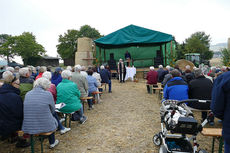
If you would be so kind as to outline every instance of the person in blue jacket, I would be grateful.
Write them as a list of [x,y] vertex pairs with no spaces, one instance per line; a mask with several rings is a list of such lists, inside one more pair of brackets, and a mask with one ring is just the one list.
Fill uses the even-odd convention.
[[103,65],[99,68],[101,69],[100,74],[102,80],[101,83],[105,83],[109,85],[109,93],[113,92],[111,90],[111,76],[110,72],[106,69],[105,68]]
[[20,88],[20,83],[19,79],[15,76],[14,76],[12,72],[8,71],[4,71],[3,76],[4,83],[0,89],[0,136],[2,140],[3,140],[9,137],[13,138],[17,138],[16,148],[17,147],[25,147],[29,146],[29,143],[24,139],[20,137],[15,137],[16,135],[16,131],[17,131],[21,130],[23,119],[23,102],[20,93],[19,86]]
[[169,80],[163,90],[164,99],[167,100],[165,99],[176,100],[184,100],[188,99],[188,91],[189,89],[187,84],[181,77],[180,78],[181,74],[177,69],[175,69],[170,72],[172,75],[172,79]]
[[222,120],[223,127],[222,132],[222,137],[224,138],[225,148],[225,153],[230,153],[230,72],[224,72],[226,73],[222,74],[219,76],[217,78],[214,82],[212,93],[212,96],[211,109],[214,114],[214,116]]
[[57,86],[62,80],[61,73],[62,73],[62,69],[59,67],[58,66],[55,70],[55,71],[52,76],[51,81],[52,84],[55,84],[56,88]]

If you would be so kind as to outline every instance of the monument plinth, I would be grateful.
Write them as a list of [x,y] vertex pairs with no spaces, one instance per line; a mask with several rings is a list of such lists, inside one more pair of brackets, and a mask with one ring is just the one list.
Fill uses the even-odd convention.
[[85,37],[81,38],[78,38],[78,43],[77,52],[75,54],[75,65],[80,64],[80,65],[88,67],[88,66],[93,64],[93,59],[94,61],[93,54],[94,47],[92,39]]

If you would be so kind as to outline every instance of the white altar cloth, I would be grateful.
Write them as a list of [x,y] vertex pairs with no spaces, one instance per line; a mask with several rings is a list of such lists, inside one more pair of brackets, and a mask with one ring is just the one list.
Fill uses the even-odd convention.
[[133,65],[133,67],[126,67],[126,73],[125,80],[128,80],[126,79],[131,78],[132,82],[136,73],[136,69]]

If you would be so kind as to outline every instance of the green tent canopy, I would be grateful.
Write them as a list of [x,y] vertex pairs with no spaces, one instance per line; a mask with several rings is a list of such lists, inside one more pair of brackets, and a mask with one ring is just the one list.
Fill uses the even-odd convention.
[[129,45],[136,44],[157,44],[166,43],[171,41],[174,40],[173,36],[169,34],[164,33],[157,31],[152,30],[137,26],[133,25],[130,25],[123,28],[105,36],[98,39],[93,42],[95,42],[97,46],[99,46],[103,48],[109,48],[119,46]]
[[111,63],[112,56],[116,63],[121,58],[125,60],[124,55],[127,50],[131,55],[131,63],[136,67],[148,67],[152,65],[157,66],[160,64],[165,65],[170,64],[173,60],[175,48],[175,43],[174,38],[172,35],[160,32],[133,25],[129,25],[112,33],[98,39],[94,41],[96,45],[96,52],[95,56],[96,58],[95,62],[100,64],[105,63]]

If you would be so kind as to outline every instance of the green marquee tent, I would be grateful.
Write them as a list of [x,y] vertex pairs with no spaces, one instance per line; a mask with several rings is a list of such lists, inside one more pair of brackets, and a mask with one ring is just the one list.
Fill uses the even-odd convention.
[[[107,63],[110,58],[110,54],[114,54],[114,58],[117,62],[120,58],[124,59],[124,55],[126,51],[130,52],[132,57],[132,62],[135,67],[147,67],[152,65],[156,65],[159,61],[159,59],[163,62],[159,63],[164,65],[169,64],[169,58],[173,52],[174,44],[174,38],[172,35],[160,32],[133,25],[128,26],[123,28],[105,36],[98,39],[94,41],[96,45],[96,58],[100,64],[105,62]],[[158,60],[158,62],[155,61]]]

